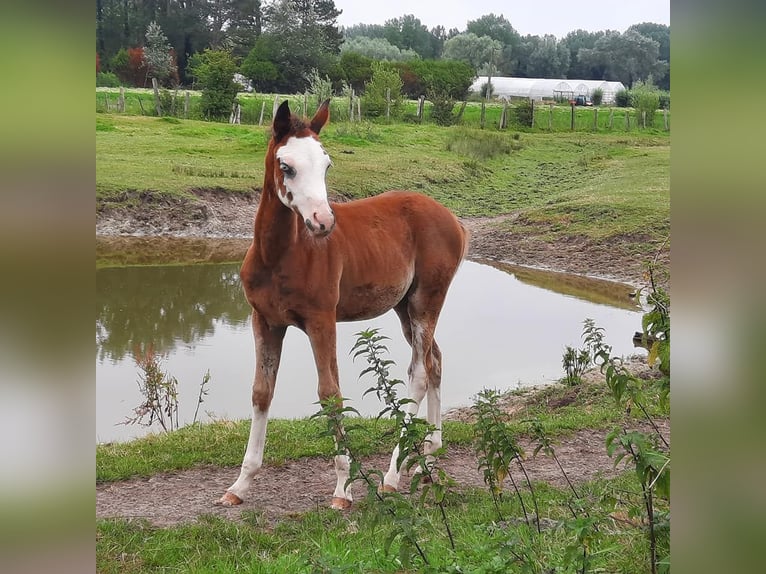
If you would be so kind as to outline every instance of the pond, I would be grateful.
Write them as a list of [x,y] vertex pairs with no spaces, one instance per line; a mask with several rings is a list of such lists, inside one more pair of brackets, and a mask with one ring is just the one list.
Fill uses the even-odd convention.
[[[250,390],[255,361],[249,318],[250,309],[243,296],[238,275],[239,263],[218,263],[221,259],[240,260],[248,243],[237,240],[129,239],[97,241],[96,362],[97,415],[96,442],[124,441],[158,430],[122,423],[142,401],[138,386],[139,371],[134,359],[135,350],[151,346],[161,358],[162,369],[179,381],[179,417],[182,423],[192,421],[202,380],[207,371],[211,374],[198,420],[250,418]],[[486,261],[464,261],[452,285],[435,334],[443,354],[442,410],[468,405],[482,388],[508,389],[549,383],[563,377],[561,359],[565,345],[580,347],[583,321],[589,317],[606,330],[606,339],[616,354],[627,355],[642,351],[633,348],[632,334],[641,329],[641,312],[629,296],[632,286]],[[362,415],[375,415],[381,409],[374,395],[362,396],[373,380],[358,377],[365,365],[362,358],[354,362],[349,352],[360,330],[376,327],[390,339],[391,376],[405,380],[410,354],[395,314],[391,311],[378,319],[338,325],[339,370],[343,395]],[[317,411],[316,373],[307,337],[297,329],[288,329],[270,416],[284,418],[306,417]]]

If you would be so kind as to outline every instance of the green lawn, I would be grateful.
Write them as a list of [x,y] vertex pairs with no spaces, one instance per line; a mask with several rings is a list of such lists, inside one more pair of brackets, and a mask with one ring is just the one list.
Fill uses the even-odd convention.
[[[670,203],[670,136],[663,134],[540,133],[425,125],[332,122],[322,133],[322,141],[335,162],[328,176],[329,190],[355,199],[397,188],[418,190],[437,199],[462,216],[490,216],[519,211],[525,222],[547,224],[552,233],[580,234],[599,239],[617,235],[643,234],[652,239],[668,235]],[[261,185],[268,130],[263,127],[150,117],[96,114],[96,181],[98,205],[118,205],[135,201],[141,194],[157,201],[169,196],[190,197],[190,190],[217,187],[239,193]]]

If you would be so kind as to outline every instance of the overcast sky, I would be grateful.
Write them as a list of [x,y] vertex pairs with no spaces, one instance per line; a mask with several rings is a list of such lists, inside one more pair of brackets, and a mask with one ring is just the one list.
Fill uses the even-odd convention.
[[429,29],[441,24],[447,30],[454,28],[464,32],[468,21],[477,19],[486,14],[503,15],[520,35],[537,35],[552,34],[560,38],[577,29],[596,31],[611,29],[622,32],[634,23],[649,22],[670,25],[670,0],[544,0],[537,2],[529,0],[518,1],[506,0],[335,0],[335,7],[343,12],[338,18],[338,23],[343,26],[358,24],[384,24],[386,20],[412,14]]

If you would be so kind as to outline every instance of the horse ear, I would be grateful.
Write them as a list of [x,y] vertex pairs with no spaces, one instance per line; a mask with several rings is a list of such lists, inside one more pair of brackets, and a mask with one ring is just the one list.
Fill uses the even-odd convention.
[[321,130],[327,122],[329,118],[329,109],[330,99],[326,99],[320,106],[312,119],[310,123],[310,128],[315,134],[319,134]]
[[287,100],[285,100],[279,107],[274,118],[272,128],[272,134],[275,140],[278,141],[289,132],[291,123],[291,114]]

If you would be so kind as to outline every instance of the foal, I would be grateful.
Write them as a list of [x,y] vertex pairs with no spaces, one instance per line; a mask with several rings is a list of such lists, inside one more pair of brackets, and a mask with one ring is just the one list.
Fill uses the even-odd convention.
[[[256,366],[252,394],[252,417],[250,434],[239,477],[216,503],[227,506],[241,504],[262,462],[268,414],[273,395],[286,327],[296,326],[308,335],[316,364],[319,399],[340,395],[336,349],[336,322],[375,318],[393,308],[400,319],[405,338],[413,349],[409,371],[409,411],[414,414],[427,394],[427,421],[435,426],[428,448],[429,454],[441,446],[441,415],[440,408],[441,353],[433,335],[449,286],[468,248],[468,233],[449,210],[427,196],[403,191],[390,191],[374,197],[342,204],[328,203],[325,175],[332,162],[317,137],[329,117],[329,100],[323,103],[309,122],[292,115],[286,101],[277,109],[266,154],[263,190],[254,223],[254,237],[239,271],[245,295],[253,309],[252,324],[255,342]],[[349,475],[349,459],[344,454],[335,456],[337,482],[331,507],[348,508],[353,500],[345,485]],[[399,479],[395,450],[382,488],[395,491]]]

